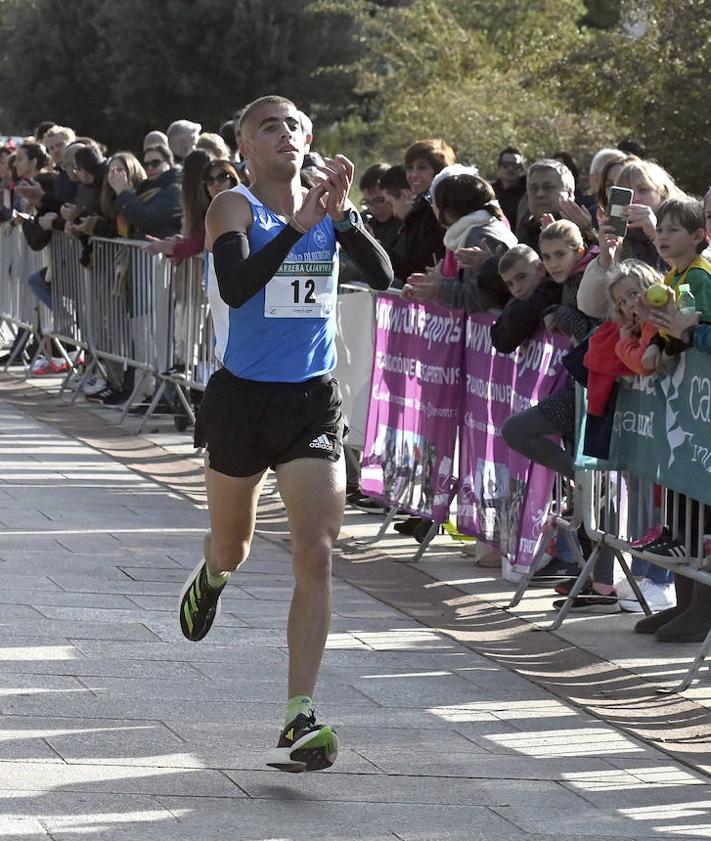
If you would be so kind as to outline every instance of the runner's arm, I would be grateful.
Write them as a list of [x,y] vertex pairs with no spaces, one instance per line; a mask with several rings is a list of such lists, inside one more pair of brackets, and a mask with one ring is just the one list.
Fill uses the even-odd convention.
[[293,246],[304,235],[288,225],[266,245],[254,254],[250,254],[248,239],[245,232],[231,231],[221,234],[213,244],[213,258],[220,296],[229,306],[238,308],[267,285],[281,265]]
[[382,246],[364,227],[360,214],[358,214],[358,223],[356,227],[346,231],[336,231],[336,238],[357,269],[363,274],[363,279],[373,288],[381,290],[387,289],[391,284],[394,277],[392,265],[386,251]]
[[206,241],[213,244],[211,248],[220,296],[229,306],[237,308],[267,285],[294,245],[303,234],[291,225],[286,225],[283,230],[260,250],[250,255],[247,233],[252,221],[252,212],[248,202],[242,195],[226,191],[215,198],[206,215]]
[[215,198],[209,208],[206,217],[206,242],[212,242],[213,259],[220,295],[229,306],[238,308],[267,285],[281,265],[293,247],[310,227],[318,223],[326,215],[321,200],[324,190],[320,185],[309,190],[302,205],[279,234],[257,252],[250,253],[247,233],[252,221],[251,207],[245,197],[231,191],[225,191]]

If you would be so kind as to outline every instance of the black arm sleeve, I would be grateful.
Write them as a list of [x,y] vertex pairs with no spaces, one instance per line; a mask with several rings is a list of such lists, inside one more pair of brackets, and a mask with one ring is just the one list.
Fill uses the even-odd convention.
[[367,232],[359,216],[358,226],[344,232],[336,231],[337,239],[350,259],[358,270],[363,275],[362,279],[373,288],[381,290],[387,289],[393,281],[393,269],[387,253],[380,243]]
[[221,234],[214,243],[212,249],[214,265],[220,296],[231,307],[239,308],[250,298],[267,285],[281,265],[293,246],[304,235],[287,224],[283,230],[260,250],[250,255],[247,235],[243,232],[231,231]]

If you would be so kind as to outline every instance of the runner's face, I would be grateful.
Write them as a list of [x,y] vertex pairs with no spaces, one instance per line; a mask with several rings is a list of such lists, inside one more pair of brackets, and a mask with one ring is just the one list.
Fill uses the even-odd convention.
[[248,122],[246,135],[243,139],[243,153],[254,166],[291,174],[297,173],[300,169],[303,161],[305,140],[296,109],[291,105],[279,103],[264,105],[252,114]]

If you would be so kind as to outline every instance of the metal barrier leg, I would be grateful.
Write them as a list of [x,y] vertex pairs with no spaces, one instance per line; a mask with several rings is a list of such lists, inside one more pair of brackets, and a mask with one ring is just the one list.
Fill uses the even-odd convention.
[[396,502],[388,511],[384,519],[378,532],[375,536],[369,538],[357,539],[355,542],[360,545],[369,545],[379,541],[383,537],[394,520],[400,507],[399,502]]
[[601,540],[595,547],[589,558],[587,560],[573,587],[565,600],[552,624],[545,630],[552,631],[556,630],[561,626],[571,607],[575,599],[583,588],[594,566],[597,557],[600,553],[603,543]]
[[173,382],[176,388],[176,392],[179,399],[188,416],[190,423],[195,424],[195,415],[191,405],[185,394],[183,385]]
[[677,692],[682,692],[689,688],[699,671],[707,657],[711,652],[711,630],[706,637],[687,672],[677,687],[658,687],[656,691],[660,694],[671,694]]
[[85,385],[91,377],[98,363],[98,358],[94,355],[88,364],[86,364],[84,372],[78,384],[75,392],[71,400],[71,404],[75,404]]
[[130,395],[125,404],[120,416],[119,424],[123,422],[130,408],[133,404],[135,398],[141,388],[144,381],[148,375],[148,371],[144,369],[137,369],[135,378],[134,387]]
[[[3,373],[7,373],[10,366],[18,357],[21,357],[24,352],[26,345],[30,342],[29,331],[28,332],[28,336],[24,343],[18,345],[10,350],[7,362],[4,364]],[[25,328],[18,328],[18,335],[20,330]]]
[[442,524],[433,521],[430,526],[426,534],[414,556],[410,559],[409,563],[414,563],[420,560],[427,548],[438,532]]
[[166,388],[167,384],[166,380],[162,380],[152,399],[150,404],[137,429],[137,434],[141,434],[147,420],[152,416]]
[[646,616],[652,615],[652,612],[645,598],[640,589],[637,581],[633,575],[629,566],[620,551],[615,548],[614,554],[625,574],[627,580],[630,585]]
[[43,349],[42,341],[42,337],[38,335],[37,348],[24,372],[25,379],[31,371],[34,364],[41,354]]
[[[561,533],[576,561],[581,570],[585,563],[585,559],[580,544],[575,539],[573,535],[573,525],[572,524],[564,526],[559,526]],[[574,531],[578,531],[576,527]]]
[[538,548],[526,573],[521,579],[515,593],[507,608],[513,608],[519,604],[530,583],[531,579],[539,569],[543,566],[542,560],[550,541],[555,533],[556,529],[555,523],[551,520],[547,525],[544,532]]

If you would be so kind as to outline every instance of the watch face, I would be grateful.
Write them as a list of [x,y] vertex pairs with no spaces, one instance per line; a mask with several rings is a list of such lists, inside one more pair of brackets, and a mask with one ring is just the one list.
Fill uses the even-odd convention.
[[351,208],[348,212],[346,217],[350,223],[352,227],[356,227],[358,222],[358,214],[356,210]]

